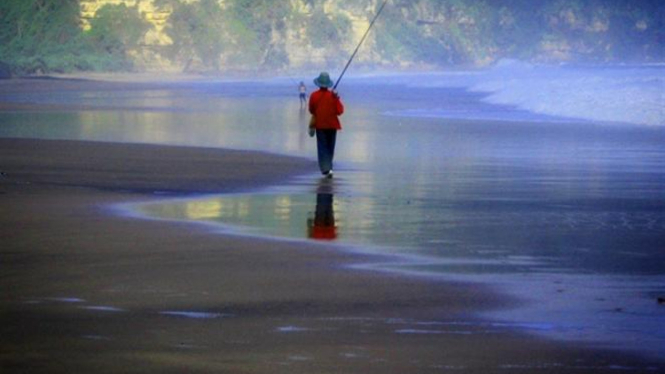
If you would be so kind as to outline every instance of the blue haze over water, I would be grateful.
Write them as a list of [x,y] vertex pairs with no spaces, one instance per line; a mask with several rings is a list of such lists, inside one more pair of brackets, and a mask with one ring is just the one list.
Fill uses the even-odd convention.
[[[309,241],[322,196],[332,196],[336,242],[363,251],[394,254],[402,260],[368,267],[483,283],[528,301],[519,308],[485,313],[483,317],[527,331],[566,340],[583,341],[665,357],[665,308],[656,302],[665,292],[665,66],[545,67],[506,61],[486,71],[397,74],[375,74],[346,78],[339,88],[347,110],[342,119],[344,127],[338,138],[335,179],[322,181],[314,167],[311,175],[255,193],[176,199],[134,207],[135,214],[158,218],[202,221],[229,231]],[[316,143],[305,134],[309,116],[298,104],[296,81],[304,80],[311,87],[311,75],[249,82],[170,83],[149,90],[73,91],[54,96],[41,93],[10,95],[0,92],[4,101],[86,105],[88,110],[0,113],[0,136],[135,142],[259,150],[314,158]]]

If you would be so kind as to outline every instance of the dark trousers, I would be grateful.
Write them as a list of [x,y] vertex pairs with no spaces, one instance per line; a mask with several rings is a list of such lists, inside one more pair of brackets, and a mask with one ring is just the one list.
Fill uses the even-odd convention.
[[318,159],[319,166],[322,173],[326,174],[333,169],[333,162],[336,140],[337,130],[332,129],[330,130],[316,130],[317,141]]

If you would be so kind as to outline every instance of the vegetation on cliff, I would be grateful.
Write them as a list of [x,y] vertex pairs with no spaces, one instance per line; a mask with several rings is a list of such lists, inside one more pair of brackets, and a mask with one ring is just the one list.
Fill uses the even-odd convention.
[[80,26],[80,10],[78,0],[3,0],[0,4],[0,61],[9,65],[15,74],[26,74],[83,70],[111,71],[116,70],[131,70],[133,65],[129,50],[136,47],[150,25],[135,10],[124,5],[106,5],[98,10],[96,18],[91,21],[91,29],[84,32]]
[[[145,34],[153,26],[135,5],[107,4],[99,8],[87,29],[81,27],[80,5],[78,0],[3,0],[0,4],[0,61],[9,65],[14,73],[64,72],[76,70],[132,70],[137,66],[146,67],[143,50],[148,49],[177,69],[201,71],[304,68],[337,65],[347,57],[381,1],[377,0],[350,0],[342,2],[327,0],[197,0],[150,0],[157,8],[169,14],[163,33],[173,42],[162,45],[145,45]],[[390,0],[389,4],[358,59],[359,64],[399,67],[419,66],[484,65],[505,57],[551,62],[566,61],[602,62],[627,61],[665,61],[665,7],[656,0]]]

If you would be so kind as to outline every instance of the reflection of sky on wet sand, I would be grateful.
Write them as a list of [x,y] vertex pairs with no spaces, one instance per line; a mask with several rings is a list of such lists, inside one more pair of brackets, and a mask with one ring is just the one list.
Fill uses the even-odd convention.
[[355,199],[351,200],[341,197],[336,197],[334,193],[334,181],[326,179],[321,181],[316,191],[284,194],[280,193],[238,194],[213,196],[191,199],[144,204],[139,209],[144,214],[163,219],[202,221],[235,227],[236,229],[259,235],[287,238],[300,240],[309,238],[327,240],[339,239],[347,243],[368,244],[375,244],[368,234],[372,232],[372,214],[367,214],[372,208],[370,199]]
[[[342,119],[345,128],[338,138],[335,179],[322,183],[316,172],[260,193],[202,197],[140,206],[143,213],[163,219],[184,219],[232,226],[246,233],[304,240],[312,236],[322,184],[330,182],[335,231],[326,233],[341,244],[353,244],[387,252],[420,256],[421,260],[399,270],[463,276],[505,286],[521,297],[535,297],[534,305],[549,306],[563,316],[568,311],[585,326],[573,326],[568,337],[580,335],[572,330],[579,328],[595,339],[617,341],[628,335],[636,341],[663,343],[665,337],[652,333],[653,322],[664,319],[647,303],[665,289],[657,281],[663,277],[665,222],[665,131],[659,128],[635,127],[566,122],[471,121],[384,115],[393,111],[447,107],[464,111],[485,110],[475,94],[453,89],[405,90],[404,86],[347,85],[341,90],[347,111]],[[0,136],[79,139],[250,149],[314,158],[316,143],[305,134],[309,115],[299,107],[296,86],[274,83],[266,84],[208,84],[147,91],[70,94],[55,99],[31,96],[32,101],[51,100],[66,104],[84,104],[95,109],[48,112],[0,112]],[[506,316],[524,323],[545,323],[556,327],[571,322],[534,307],[528,312]],[[631,314],[610,314],[613,327],[602,337],[592,335],[594,316],[607,308],[612,310],[634,304]],[[616,306],[583,299],[589,294],[578,290],[591,283],[606,300],[617,300]],[[623,276],[630,276],[630,294],[617,289]],[[553,282],[571,285],[566,292],[548,290]]]
[[[564,122],[488,122],[384,115],[399,110],[445,107],[463,112],[484,111],[488,106],[478,101],[480,95],[457,89],[408,88],[391,84],[380,85],[348,82],[341,93],[347,107],[338,143],[334,198],[337,239],[342,242],[383,245],[390,251],[415,251],[429,255],[496,259],[529,255],[552,267],[609,272],[658,272],[653,256],[660,256],[655,244],[665,230],[663,176],[663,130],[656,128],[625,127]],[[78,139],[252,149],[314,158],[316,143],[305,134],[309,116],[300,106],[295,85],[282,81],[258,83],[216,82],[165,86],[150,90],[66,92],[58,96],[34,93],[9,98],[18,102],[58,103],[83,108],[51,112],[0,112],[0,136]],[[315,212],[318,177],[293,182],[274,197],[267,195],[223,197],[188,208],[207,212],[209,218],[272,235],[300,238],[307,236],[307,215]],[[510,108],[502,108],[502,113],[510,113]]]

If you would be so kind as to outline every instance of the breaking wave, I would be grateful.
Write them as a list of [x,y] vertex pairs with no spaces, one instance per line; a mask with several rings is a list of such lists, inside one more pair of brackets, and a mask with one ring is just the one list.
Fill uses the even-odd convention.
[[504,61],[488,72],[486,81],[477,83],[470,88],[475,91],[490,92],[486,99],[489,103],[514,105],[521,109],[543,114],[605,122],[621,122],[648,125],[665,125],[665,66],[573,67],[546,67],[534,66],[512,61]]
[[[596,122],[626,123],[655,126],[665,126],[665,65],[613,66],[552,66],[534,65],[512,60],[503,60],[492,68],[484,71],[464,73],[460,72],[436,74],[418,79],[409,78],[408,85],[423,87],[463,87],[473,92],[480,92],[488,95],[483,99],[486,103],[509,106],[519,110],[554,117],[586,120]],[[418,113],[389,113],[395,115],[413,115]],[[437,114],[427,112],[427,117]]]

